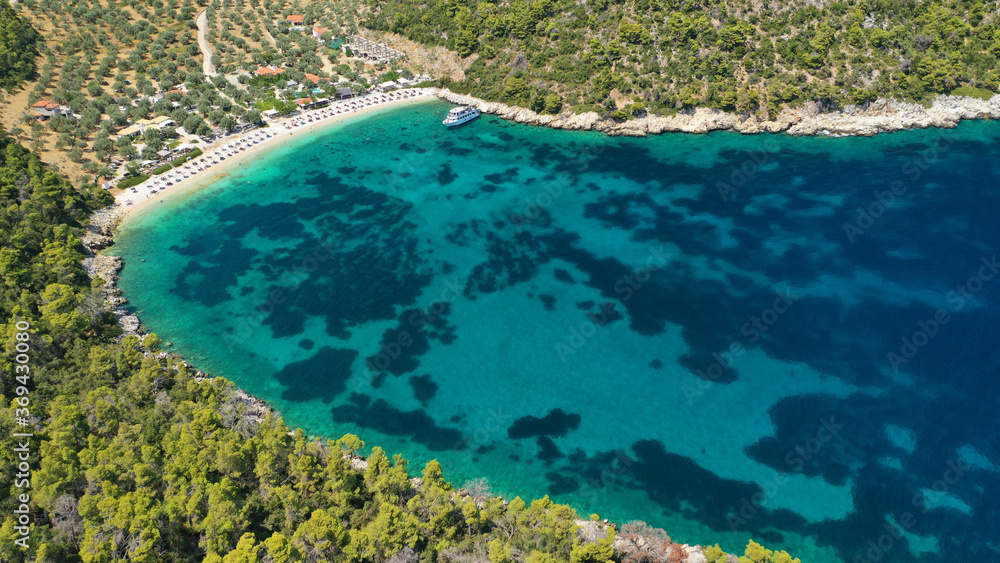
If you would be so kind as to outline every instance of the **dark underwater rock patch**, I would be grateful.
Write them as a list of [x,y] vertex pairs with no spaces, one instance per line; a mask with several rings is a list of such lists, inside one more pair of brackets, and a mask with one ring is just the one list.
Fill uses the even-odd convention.
[[580,484],[578,480],[572,477],[556,471],[546,473],[546,478],[549,482],[548,492],[552,495],[560,495],[573,493],[580,489]]
[[578,429],[582,417],[575,413],[566,413],[560,409],[554,409],[541,418],[529,415],[518,419],[508,428],[508,437],[512,439],[519,439],[536,436],[561,437],[567,435],[570,430]]
[[306,401],[319,398],[325,402],[329,402],[346,390],[346,384],[351,376],[351,367],[358,354],[356,350],[339,349],[324,347],[308,359],[291,363],[275,374],[275,378],[287,388],[282,394],[283,398],[290,401]]
[[550,464],[556,460],[565,456],[552,439],[546,436],[541,436],[537,438],[536,442],[539,447],[537,458],[547,464]]
[[484,176],[484,181],[494,184],[499,184],[507,182],[512,182],[516,180],[519,172],[519,168],[514,167],[506,169],[502,172],[488,174]]
[[332,409],[333,419],[339,422],[349,422],[387,434],[409,437],[435,451],[454,449],[463,444],[463,437],[460,431],[437,426],[433,419],[423,410],[405,411],[394,408],[381,398],[366,405],[351,404],[338,406]]
[[451,309],[450,302],[436,302],[427,309],[406,309],[397,317],[397,326],[384,332],[379,345],[379,352],[366,358],[365,362],[368,369],[374,372],[388,373],[397,376],[414,371],[419,365],[419,357],[430,350],[431,339],[437,340],[447,345],[455,341],[457,327],[449,325],[446,318]]
[[555,268],[553,272],[555,279],[562,282],[571,284],[576,282],[571,275],[567,270],[559,268]]
[[430,375],[423,375],[411,376],[408,381],[414,393],[414,398],[419,401],[425,406],[435,397],[439,387],[436,383],[431,380]]

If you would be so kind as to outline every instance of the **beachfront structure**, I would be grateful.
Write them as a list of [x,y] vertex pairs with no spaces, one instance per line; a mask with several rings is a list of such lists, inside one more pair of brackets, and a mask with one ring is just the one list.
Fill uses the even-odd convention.
[[[166,188],[237,155],[237,153],[263,142],[271,138],[347,112],[357,111],[365,107],[416,96],[425,96],[431,93],[429,90],[418,89],[400,93],[376,94],[362,103],[339,103],[336,108],[321,109],[300,114],[286,121],[273,122],[273,118],[280,116],[278,111],[273,109],[263,112],[263,116],[271,119],[271,126],[231,141],[220,147],[207,150],[202,159],[193,161],[132,188],[130,192],[119,194],[116,198],[119,202],[127,206],[135,204],[134,198],[144,196],[148,199]],[[155,170],[159,163],[168,158],[181,154],[187,154],[194,145],[184,144],[182,149],[175,151],[165,149],[157,152],[158,160],[147,160],[143,162],[147,167],[139,169],[144,173]],[[325,98],[314,101],[300,100],[295,103],[305,110],[321,107],[331,102]],[[120,166],[124,161],[122,157],[114,156],[112,162]],[[201,137],[202,142],[207,144],[214,139],[208,137]],[[345,88],[347,94],[353,97],[354,91]],[[242,131],[252,127],[248,125],[238,129]]]
[[343,99],[355,97],[357,95],[355,91],[350,88],[339,88],[336,93],[336,99]]
[[139,119],[133,124],[117,133],[119,137],[135,137],[144,134],[147,129],[154,129],[161,130],[167,127],[175,126],[176,122],[168,116],[158,116],[151,119]]
[[118,133],[119,138],[122,137],[135,137],[143,133],[143,129],[136,125],[132,125],[122,130]]
[[36,117],[51,117],[58,114],[58,115],[69,116],[73,114],[68,107],[61,106],[50,100],[42,100],[33,104],[32,108]]
[[274,67],[260,67],[254,71],[254,74],[258,76],[273,76],[282,74],[286,71],[282,68]]
[[168,116],[158,116],[151,119],[141,119],[136,121],[135,124],[138,127],[144,132],[147,128],[162,129],[176,124],[177,123]]
[[344,50],[349,49],[357,56],[378,63],[387,63],[397,59],[405,58],[405,53],[382,44],[357,36],[349,36],[348,42],[343,45]]
[[328,105],[331,101],[327,98],[323,98],[313,101],[307,98],[304,98],[295,100],[295,103],[303,110],[308,110]]

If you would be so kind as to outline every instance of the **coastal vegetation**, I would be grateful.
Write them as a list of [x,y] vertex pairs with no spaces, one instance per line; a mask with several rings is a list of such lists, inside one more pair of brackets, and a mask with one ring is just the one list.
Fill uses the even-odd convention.
[[[65,563],[132,562],[417,562],[630,562],[680,560],[680,547],[661,531],[633,522],[588,541],[578,532],[581,522],[573,509],[544,498],[527,503],[519,498],[506,502],[479,485],[458,490],[445,479],[443,468],[434,460],[418,471],[400,457],[366,445],[355,435],[325,441],[286,426],[278,415],[264,412],[224,378],[203,378],[179,358],[162,352],[165,346],[155,334],[124,336],[100,291],[103,280],[90,280],[80,262],[87,256],[80,237],[90,215],[111,201],[107,192],[88,184],[77,189],[42,163],[40,157],[0,132],[0,235],[6,242],[0,253],[1,372],[12,375],[18,365],[29,366],[21,380],[4,376],[0,389],[0,556],[3,562]],[[751,543],[741,561],[789,563],[797,561]],[[19,470],[18,443],[13,434],[31,432],[29,470]],[[22,534],[17,527],[18,510],[30,520],[30,533]],[[720,549],[707,548],[716,560],[726,559]],[[16,482],[18,472],[26,473],[30,485]],[[363,450],[369,454],[364,462],[354,455]],[[26,364],[15,358],[27,353]]]
[[709,0],[689,2],[670,0],[589,1],[583,3],[566,0],[517,0],[507,3],[440,0],[386,0],[374,3],[364,25],[373,29],[399,33],[422,43],[446,45],[471,61],[464,80],[444,83],[453,90],[553,114],[562,104],[577,111],[592,110],[624,120],[650,112],[666,114],[702,106],[772,118],[782,108],[816,101],[822,110],[865,103],[881,98],[923,101],[938,94],[993,95],[999,87],[1000,24],[997,1],[942,0],[911,2],[898,0],[764,3],[741,0]]
[[16,86],[31,76],[35,71],[35,58],[38,53],[37,49],[38,33],[26,22],[19,18],[9,4],[5,3],[0,6],[0,88],[10,91]]
[[126,189],[140,184],[148,179],[150,175],[140,174],[139,175],[131,176],[124,179],[118,184],[119,189]]
[[155,169],[150,173],[153,175],[158,175],[169,171],[174,168],[170,163],[166,163],[161,166]]
[[174,167],[178,167],[182,165],[186,162],[204,154],[202,150],[196,148],[187,154],[171,161],[169,164]]

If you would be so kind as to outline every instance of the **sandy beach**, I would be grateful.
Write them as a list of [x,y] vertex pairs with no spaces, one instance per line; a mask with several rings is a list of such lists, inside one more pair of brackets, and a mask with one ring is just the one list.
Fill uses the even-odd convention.
[[116,202],[127,216],[151,208],[153,203],[162,202],[183,193],[188,193],[228,176],[234,166],[249,160],[266,148],[290,142],[296,134],[303,135],[314,134],[317,128],[341,121],[348,117],[361,115],[435,97],[438,89],[428,88],[415,88],[333,102],[327,107],[303,112],[291,117],[271,122],[269,127],[255,129],[204,148],[202,155],[166,173],[151,177],[140,185],[129,188],[116,195]]

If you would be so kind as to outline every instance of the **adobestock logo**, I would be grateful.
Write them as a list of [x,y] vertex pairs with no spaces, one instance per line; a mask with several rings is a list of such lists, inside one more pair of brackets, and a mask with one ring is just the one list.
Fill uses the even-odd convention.
[[407,317],[407,327],[400,326],[393,340],[380,342],[378,352],[364,361],[361,372],[354,372],[347,382],[347,387],[351,392],[360,393],[370,392],[370,387],[381,377],[394,361],[403,355],[416,341],[416,337],[425,333],[438,320],[447,316],[448,308],[463,294],[463,279],[458,276],[443,281],[443,287],[438,294],[438,299],[429,306],[417,309]]
[[738,531],[758,515],[761,510],[766,510],[764,504],[768,499],[775,498],[789,481],[789,473],[801,473],[808,462],[817,456],[819,452],[825,448],[826,444],[835,439],[847,443],[839,433],[846,425],[836,423],[834,416],[828,418],[821,418],[816,432],[808,439],[802,443],[798,443],[785,454],[784,461],[788,467],[789,471],[777,471],[774,477],[764,482],[759,484],[760,490],[749,498],[742,497],[736,514],[728,514],[726,518],[732,531]]
[[[650,247],[644,265],[637,268],[617,280],[613,287],[615,294],[622,305],[626,304],[644,285],[650,281],[654,274],[662,270],[670,261],[672,254],[665,251],[664,244],[657,247]],[[604,326],[617,312],[613,302],[605,302],[597,313],[588,315],[588,320],[582,322],[577,326],[570,327],[568,339],[556,343],[555,350],[561,361],[565,364],[569,356],[574,354],[585,345],[587,341],[597,333],[598,328]]]
[[736,358],[742,356],[750,346],[758,342],[761,337],[776,324],[781,314],[786,313],[800,296],[793,294],[790,288],[775,290],[776,297],[769,308],[765,309],[758,315],[754,316],[740,326],[740,333],[747,338],[746,342],[735,338],[724,351],[712,353],[712,362],[705,367],[695,369],[697,379],[694,386],[685,383],[682,388],[689,405],[693,405],[695,397],[701,396],[709,389],[732,368]]
[[897,197],[906,194],[910,184],[917,182],[928,169],[940,159],[941,153],[946,152],[955,141],[949,137],[943,137],[919,154],[907,160],[901,167],[902,178],[892,181],[887,190],[882,191],[876,190],[872,192],[874,200],[865,206],[859,206],[856,211],[857,215],[853,221],[843,223],[843,229],[846,237],[852,245],[874,225],[897,201]]
[[939,479],[932,484],[929,491],[915,493],[911,499],[911,505],[914,510],[908,510],[892,518],[895,525],[887,520],[882,528],[884,532],[874,539],[869,539],[866,543],[866,548],[863,555],[855,555],[851,563],[876,563],[882,561],[887,555],[905,536],[904,532],[915,527],[918,521],[917,514],[922,515],[927,513],[932,508],[928,506],[928,500],[934,501],[938,498],[950,493],[971,468],[960,460],[949,460],[946,464],[947,468]]
[[941,329],[952,320],[951,314],[964,310],[991,281],[995,279],[1000,269],[1000,265],[995,254],[990,257],[983,256],[980,260],[981,264],[974,274],[945,295],[945,300],[949,308],[938,308],[931,317],[917,322],[917,330],[901,338],[900,348],[887,352],[887,359],[894,372],[898,373],[901,367],[907,364],[940,333]]

